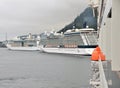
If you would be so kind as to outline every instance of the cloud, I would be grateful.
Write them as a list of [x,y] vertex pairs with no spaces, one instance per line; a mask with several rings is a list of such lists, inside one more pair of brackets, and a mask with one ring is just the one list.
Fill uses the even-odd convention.
[[50,30],[54,29],[57,30],[61,29],[65,25],[69,23],[78,15],[83,11],[88,4],[88,1],[90,0],[0,0],[0,30],[0,35],[2,35],[7,32],[9,35],[9,36],[13,37],[14,35],[18,35],[24,33],[32,32],[33,33],[38,33],[42,32],[46,30]]

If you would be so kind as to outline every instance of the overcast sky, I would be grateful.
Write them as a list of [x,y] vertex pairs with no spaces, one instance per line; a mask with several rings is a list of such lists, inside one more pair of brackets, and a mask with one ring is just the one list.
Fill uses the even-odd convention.
[[66,25],[73,21],[76,16],[78,15],[88,6],[89,0],[0,0],[0,40],[3,39],[1,40],[5,39],[5,35],[7,32],[8,37],[11,38],[18,35],[22,35],[30,33],[40,33],[45,31],[58,30],[62,28]]

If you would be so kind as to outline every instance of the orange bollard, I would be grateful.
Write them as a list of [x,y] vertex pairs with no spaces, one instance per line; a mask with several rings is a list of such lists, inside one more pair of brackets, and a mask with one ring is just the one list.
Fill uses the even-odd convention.
[[105,56],[102,52],[99,46],[97,46],[94,50],[91,56],[91,60],[95,61],[99,61],[97,60],[101,59],[101,61],[105,61]]
[[99,55],[98,51],[94,50],[92,54],[91,59],[93,61],[98,61],[99,59]]

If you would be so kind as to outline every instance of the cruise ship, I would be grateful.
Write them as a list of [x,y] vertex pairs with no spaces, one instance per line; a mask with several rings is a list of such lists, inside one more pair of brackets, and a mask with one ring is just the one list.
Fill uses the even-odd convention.
[[[88,28],[78,29],[72,29],[67,31],[63,34],[64,33],[58,33],[54,32],[48,33],[43,33],[45,34],[41,35],[41,39],[40,44],[44,46],[41,47],[43,52],[50,53],[54,53],[69,54],[87,55],[91,55],[94,49],[97,45],[97,31],[96,31],[92,28],[90,28],[86,27]],[[43,39],[43,36],[47,36],[45,37]]]
[[13,50],[30,50],[31,51],[35,50],[39,50],[38,46],[39,44],[39,40],[41,39],[37,38],[37,35],[32,35],[31,33],[28,35],[18,36],[13,39],[8,41],[6,45],[8,49]]

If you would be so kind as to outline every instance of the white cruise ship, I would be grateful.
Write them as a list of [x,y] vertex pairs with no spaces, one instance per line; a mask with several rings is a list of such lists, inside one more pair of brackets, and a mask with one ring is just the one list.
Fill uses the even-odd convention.
[[[50,33],[48,37],[47,35],[47,39],[41,39],[41,43],[43,43],[42,51],[48,53],[54,53],[69,54],[87,55],[91,55],[94,49],[97,45],[97,33],[94,29],[90,28],[86,28],[84,29],[74,29],[70,31],[70,30],[67,31],[63,34],[57,34],[56,36],[56,33],[53,33],[51,36]],[[58,36],[60,37],[57,37]]]
[[31,50],[29,51],[34,50],[39,50],[38,46],[39,42],[39,37],[38,39],[36,35],[32,35],[31,33],[28,35],[15,37],[14,39],[8,41],[7,45],[6,45],[8,49],[13,50]]

